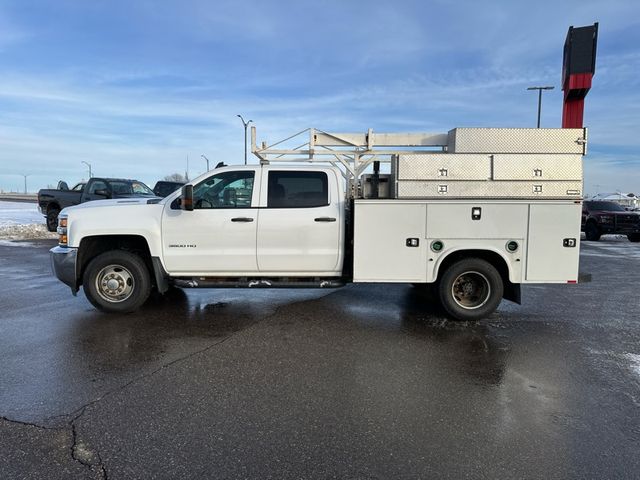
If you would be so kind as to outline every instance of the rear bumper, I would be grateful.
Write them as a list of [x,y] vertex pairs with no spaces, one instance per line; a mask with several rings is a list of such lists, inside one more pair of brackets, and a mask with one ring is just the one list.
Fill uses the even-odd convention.
[[50,250],[50,256],[52,269],[54,274],[58,279],[71,288],[73,294],[75,295],[78,291],[76,269],[77,249],[57,246]]

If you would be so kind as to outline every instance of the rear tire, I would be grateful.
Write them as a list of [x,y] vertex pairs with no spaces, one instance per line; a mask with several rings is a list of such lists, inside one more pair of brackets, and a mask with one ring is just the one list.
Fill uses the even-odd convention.
[[601,236],[600,230],[599,229],[597,225],[592,221],[591,221],[586,224],[585,230],[585,234],[586,240],[591,241],[599,241]]
[[49,232],[56,232],[58,225],[58,217],[60,210],[56,209],[57,208],[53,208],[47,211],[46,220],[47,228]]
[[152,286],[150,274],[145,262],[137,255],[123,250],[112,250],[101,254],[90,261],[83,276],[83,289],[88,300],[99,310],[111,313],[128,313],[136,310],[143,305],[150,295]]
[[504,287],[501,275],[493,265],[486,261],[478,258],[467,258],[453,264],[443,273],[438,286],[438,295],[443,308],[449,316],[456,320],[465,321],[475,321],[486,317],[495,311],[503,298]]
[[632,234],[628,234],[627,237],[630,242],[634,242],[635,243],[640,242],[640,233],[636,233]]

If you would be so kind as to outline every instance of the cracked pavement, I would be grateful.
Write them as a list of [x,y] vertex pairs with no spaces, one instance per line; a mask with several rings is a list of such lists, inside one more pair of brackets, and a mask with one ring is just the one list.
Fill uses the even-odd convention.
[[583,244],[582,268],[594,274],[593,284],[525,287],[523,307],[505,303],[489,320],[472,324],[449,322],[414,289],[404,285],[353,285],[337,290],[179,290],[132,315],[105,315],[94,310],[81,293],[76,298],[50,274],[46,240],[19,247],[0,245],[0,462],[3,478],[425,478],[519,478],[634,478],[640,466],[640,336],[638,287],[627,278],[640,267],[640,247],[607,236],[599,244]]

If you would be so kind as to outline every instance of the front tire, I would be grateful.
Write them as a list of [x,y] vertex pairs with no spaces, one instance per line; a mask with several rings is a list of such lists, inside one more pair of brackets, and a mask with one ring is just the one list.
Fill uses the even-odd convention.
[[478,258],[467,258],[459,261],[451,265],[443,274],[439,282],[438,291],[439,298],[444,309],[448,315],[457,320],[464,321],[475,321],[486,317],[495,311],[500,303],[504,292],[504,287],[501,275],[493,265],[486,261]]
[[58,221],[58,217],[60,210],[56,209],[57,208],[52,208],[47,212],[46,219],[47,228],[49,232],[55,232],[57,231]]
[[88,300],[99,310],[111,313],[128,313],[136,310],[143,305],[150,295],[152,286],[149,271],[145,263],[138,255],[122,250],[113,250],[101,254],[91,260],[83,276],[83,289]]
[[635,243],[640,242],[640,233],[636,233],[632,234],[628,234],[627,237],[630,242],[634,242]]

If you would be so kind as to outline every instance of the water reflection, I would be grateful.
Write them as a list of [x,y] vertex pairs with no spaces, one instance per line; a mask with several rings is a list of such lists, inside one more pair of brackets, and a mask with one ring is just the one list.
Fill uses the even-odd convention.
[[258,321],[260,317],[256,316],[239,306],[222,302],[207,303],[201,302],[198,294],[191,298],[181,289],[176,288],[163,295],[155,295],[140,311],[133,314],[106,314],[95,311],[85,312],[74,324],[74,336],[80,344],[83,361],[73,364],[98,371],[111,370],[115,371],[133,368],[137,363],[157,360],[166,352],[175,350],[177,356],[186,349],[210,344],[213,339],[222,338],[248,327]]

